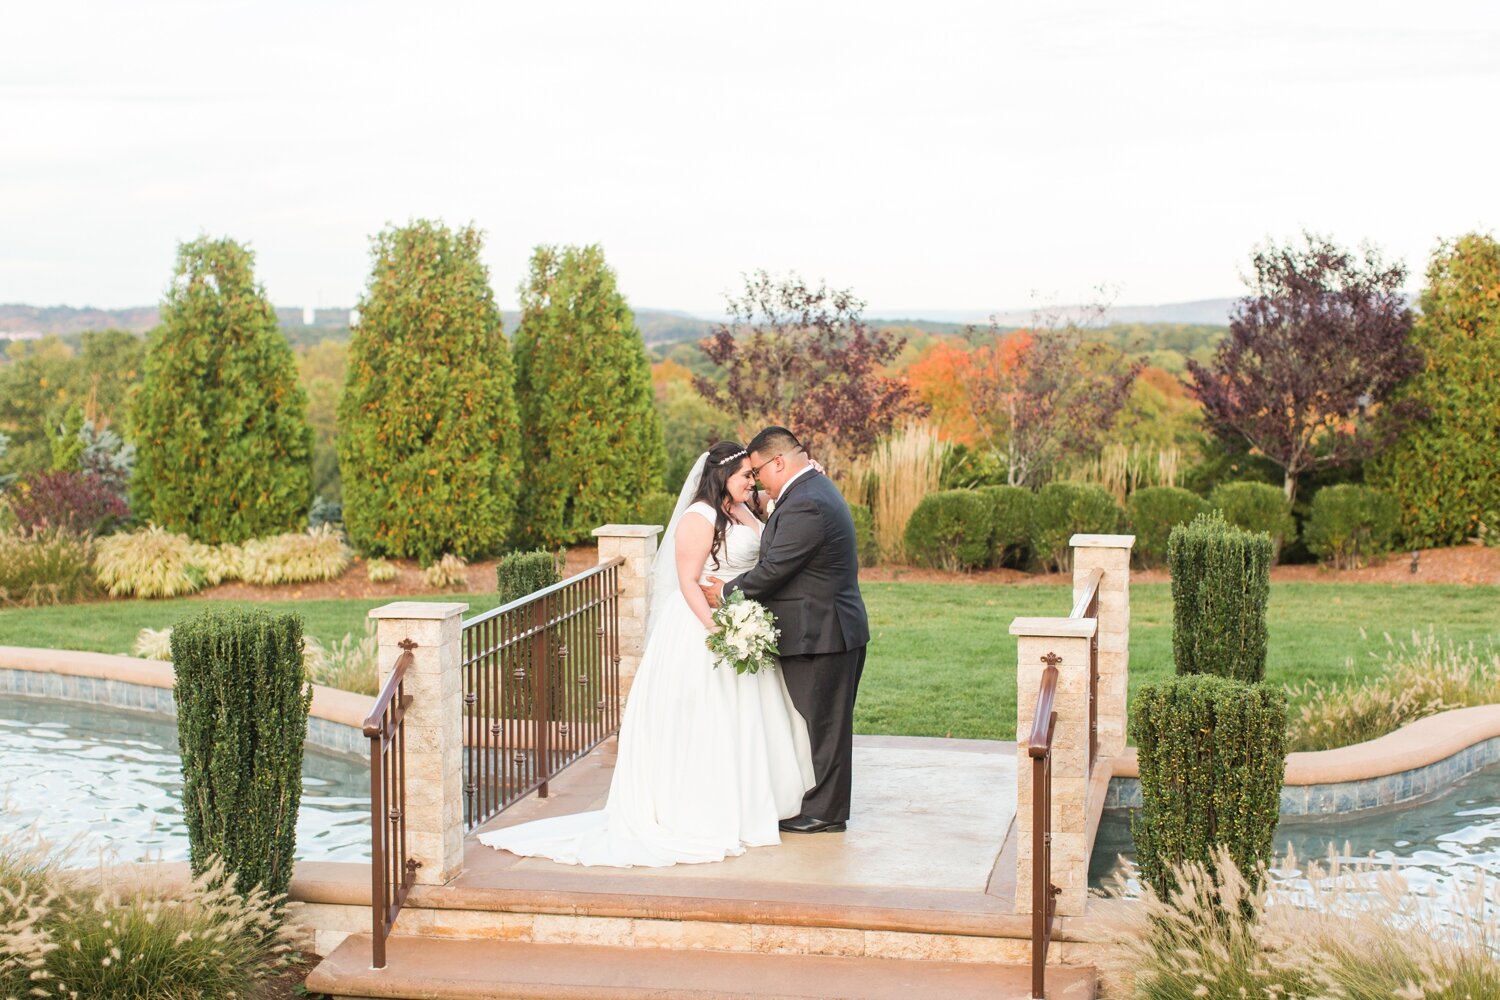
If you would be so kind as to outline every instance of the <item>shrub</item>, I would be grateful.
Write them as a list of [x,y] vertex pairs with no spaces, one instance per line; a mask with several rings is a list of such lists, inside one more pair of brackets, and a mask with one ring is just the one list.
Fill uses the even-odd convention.
[[0,841],[0,996],[66,997],[78,1000],[258,996],[257,983],[276,968],[289,942],[290,932],[276,921],[275,901],[259,890],[242,897],[225,884],[218,859],[185,886],[148,866],[134,868],[128,889],[109,870],[65,871],[45,858],[43,846]]
[[1241,481],[1224,483],[1215,487],[1209,498],[1210,506],[1219,511],[1229,525],[1251,532],[1263,532],[1271,536],[1273,547],[1273,563],[1284,547],[1295,541],[1297,533],[1296,523],[1283,489],[1267,483]]
[[532,256],[529,276],[520,289],[522,316],[514,341],[517,404],[520,413],[522,462],[525,468],[518,523],[525,543],[555,546],[580,541],[601,524],[637,520],[642,500],[661,483],[666,467],[666,452],[644,340],[599,246],[537,247]]
[[1496,431],[1500,402],[1500,241],[1491,235],[1469,234],[1445,244],[1432,256],[1412,337],[1427,362],[1398,393],[1398,402],[1411,402],[1426,411],[1426,418],[1408,426],[1396,443],[1376,456],[1366,467],[1367,482],[1396,496],[1404,542],[1414,548],[1457,544],[1477,534],[1482,521],[1492,535],[1500,525],[1500,442]]
[[675,510],[677,499],[676,495],[662,491],[652,491],[646,495],[641,505],[642,524],[656,524],[665,529],[670,523]]
[[1134,551],[1144,566],[1159,566],[1166,561],[1170,534],[1175,527],[1188,522],[1209,508],[1204,500],[1188,490],[1169,486],[1144,487],[1131,494],[1127,502],[1130,523],[1135,536]]
[[300,617],[255,610],[232,609],[207,611],[175,625],[171,642],[183,776],[182,805],[189,836],[192,871],[202,875],[218,855],[242,896],[259,886],[275,899],[284,895],[292,872],[302,781],[302,761],[311,691],[304,678],[303,627]]
[[1113,533],[1119,531],[1123,515],[1112,495],[1101,487],[1067,482],[1048,483],[1038,492],[1031,535],[1032,549],[1043,568],[1069,572],[1072,566],[1071,537],[1078,533]]
[[328,646],[308,640],[305,662],[310,680],[317,684],[361,694],[373,696],[379,694],[378,645],[374,621],[366,619],[363,637],[356,639],[351,632]]
[[350,344],[346,382],[338,404],[338,457],[345,526],[352,544],[364,554],[429,561],[446,552],[472,558],[499,549],[514,525],[516,494],[520,477],[512,362],[482,256],[482,236],[473,227],[453,231],[439,223],[421,220],[383,232],[373,240],[373,267]]
[[1494,888],[1482,871],[1467,887],[1460,882],[1443,903],[1412,885],[1398,866],[1366,859],[1346,867],[1332,850],[1325,862],[1305,862],[1291,854],[1276,868],[1306,876],[1289,885],[1276,882],[1276,872],[1243,871],[1222,851],[1211,866],[1188,862],[1173,872],[1178,890],[1166,897],[1145,886],[1139,904],[1113,909],[1099,965],[1107,995],[1164,1000],[1258,997],[1315,1000],[1464,1000],[1500,996],[1500,945],[1487,901]]
[[1130,735],[1137,746],[1143,808],[1132,825],[1143,880],[1164,898],[1172,888],[1172,869],[1188,861],[1212,865],[1215,847],[1224,847],[1242,871],[1251,871],[1272,858],[1272,839],[1278,820],[1286,750],[1286,703],[1283,691],[1221,677],[1195,675],[1143,686],[1130,706]]
[[10,504],[19,525],[26,528],[57,527],[79,535],[92,535],[107,532],[128,519],[130,511],[124,500],[101,477],[78,471],[53,471],[32,475],[10,492]]
[[1314,495],[1305,533],[1308,548],[1316,555],[1343,569],[1357,568],[1370,558],[1381,556],[1390,551],[1400,512],[1396,500],[1387,493],[1355,484],[1343,484],[1323,488]]
[[343,519],[342,503],[328,499],[320,495],[314,501],[308,516],[308,528],[314,529],[327,525],[342,525]]
[[860,504],[850,504],[849,506],[855,529],[857,550],[859,563],[862,567],[875,566],[879,561],[879,548],[876,541],[873,515],[870,507]]
[[1174,528],[1169,538],[1168,551],[1173,607],[1173,650],[1177,674],[1212,674],[1256,683],[1264,678],[1267,635],[1266,625],[1271,547],[1269,535],[1250,533],[1228,526],[1217,512],[1199,515],[1191,523]]
[[298,378],[293,352],[277,323],[274,309],[253,276],[253,254],[233,241],[204,238],[179,246],[175,276],[161,308],[161,324],[149,339],[143,381],[133,401],[132,419],[137,447],[137,470],[132,482],[134,507],[141,517],[207,544],[230,543],[299,527],[313,498],[311,474],[312,433],[306,418],[306,397]]
[[1023,569],[1029,557],[1033,521],[1036,514],[1036,495],[1024,487],[1000,485],[980,488],[977,492],[990,503],[992,530],[991,542],[993,562],[997,565],[1008,565]]
[[106,537],[96,542],[95,571],[99,582],[112,596],[173,597],[195,592],[205,586],[215,584],[234,575],[234,560],[208,546],[194,542],[185,535],[168,532],[155,524],[139,531]]
[[467,561],[449,552],[423,569],[423,579],[427,586],[433,589],[451,589],[467,585]]
[[284,534],[246,542],[239,550],[239,576],[247,583],[265,585],[335,579],[343,575],[352,561],[352,553],[345,544],[339,529],[330,523],[306,532]]
[[397,568],[391,563],[383,559],[371,559],[367,565],[367,577],[370,582],[377,583],[393,582],[397,577]]
[[555,554],[542,549],[511,553],[501,558],[497,566],[497,581],[500,604],[507,604],[559,582],[562,577],[563,563],[561,550]]
[[1288,692],[1299,705],[1291,721],[1289,741],[1291,751],[1332,749],[1378,738],[1416,720],[1452,709],[1500,702],[1500,650],[1441,641],[1430,627],[1426,635],[1413,631],[1410,644],[1385,637],[1388,647],[1380,673],[1360,681],[1319,686],[1310,680]]
[[46,529],[27,532],[12,530],[0,532],[0,605],[11,604],[33,606],[69,603],[89,598],[97,592],[91,565],[92,547],[90,541],[60,529]]
[[910,557],[921,564],[955,571],[973,569],[987,565],[990,560],[992,530],[989,502],[972,490],[952,490],[928,494],[915,509],[906,527],[905,548]]

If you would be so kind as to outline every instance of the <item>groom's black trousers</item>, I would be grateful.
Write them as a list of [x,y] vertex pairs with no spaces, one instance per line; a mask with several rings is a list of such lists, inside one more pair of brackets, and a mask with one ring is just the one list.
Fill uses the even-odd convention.
[[844,822],[849,818],[852,780],[852,734],[854,705],[866,655],[866,646],[838,653],[782,657],[781,662],[787,688],[794,704],[808,725],[813,765],[817,782],[804,796],[802,815],[830,822]]

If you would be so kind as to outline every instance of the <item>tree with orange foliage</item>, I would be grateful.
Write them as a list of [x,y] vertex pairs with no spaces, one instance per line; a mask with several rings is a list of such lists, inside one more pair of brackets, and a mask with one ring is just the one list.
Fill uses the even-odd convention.
[[906,372],[907,379],[918,398],[930,408],[931,418],[943,440],[973,447],[980,438],[978,427],[968,403],[966,385],[973,362],[972,354],[954,341],[939,340],[928,347]]

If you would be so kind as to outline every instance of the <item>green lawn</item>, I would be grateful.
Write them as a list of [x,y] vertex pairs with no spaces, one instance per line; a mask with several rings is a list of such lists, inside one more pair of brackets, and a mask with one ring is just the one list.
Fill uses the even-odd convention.
[[[874,635],[857,708],[858,732],[1013,739],[1016,710],[1015,641],[1007,632],[1012,617],[1066,615],[1071,595],[1065,588],[1034,586],[989,587],[960,584],[871,583],[864,586]],[[1353,659],[1355,672],[1366,673],[1374,661],[1367,653],[1384,651],[1383,632],[1400,638],[1431,625],[1451,639],[1500,642],[1500,587],[1286,583],[1272,585],[1269,680],[1276,682],[1327,681],[1348,676],[1346,662]],[[163,627],[217,602],[184,599],[160,601],[117,601],[49,608],[0,610],[0,644],[125,652],[140,627]],[[1171,610],[1168,584],[1145,584],[1132,590],[1131,687],[1171,675]],[[360,629],[368,609],[390,601],[386,599],[266,602],[265,607],[301,613],[309,633],[327,642]],[[443,599],[469,602],[472,614],[495,606],[495,595],[460,595]]]

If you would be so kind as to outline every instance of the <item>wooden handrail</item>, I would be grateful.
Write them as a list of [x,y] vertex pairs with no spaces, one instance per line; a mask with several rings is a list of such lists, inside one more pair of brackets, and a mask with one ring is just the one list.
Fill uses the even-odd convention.
[[1072,619],[1079,619],[1088,617],[1089,606],[1097,595],[1102,580],[1103,570],[1095,567],[1084,580],[1084,589],[1076,600],[1068,617]]
[[624,557],[615,557],[571,577],[567,578],[545,588],[525,595],[506,604],[463,621],[463,627],[468,628],[551,595],[605,571],[624,564]]
[[[1039,686],[1033,723],[1028,739],[1028,753],[1033,758],[1041,758],[1050,753],[1055,717],[1053,709],[1058,678],[1057,664],[1049,662],[1043,673],[1041,682]],[[1047,656],[1056,659],[1054,653]]]
[[[377,697],[370,712],[366,717],[362,726],[363,735],[368,738],[382,735],[386,729],[385,719],[386,713],[395,699],[406,672],[414,659],[412,651],[416,645],[409,638],[398,643],[404,651],[397,659],[390,676]],[[404,712],[405,705],[400,705],[397,709]]]

